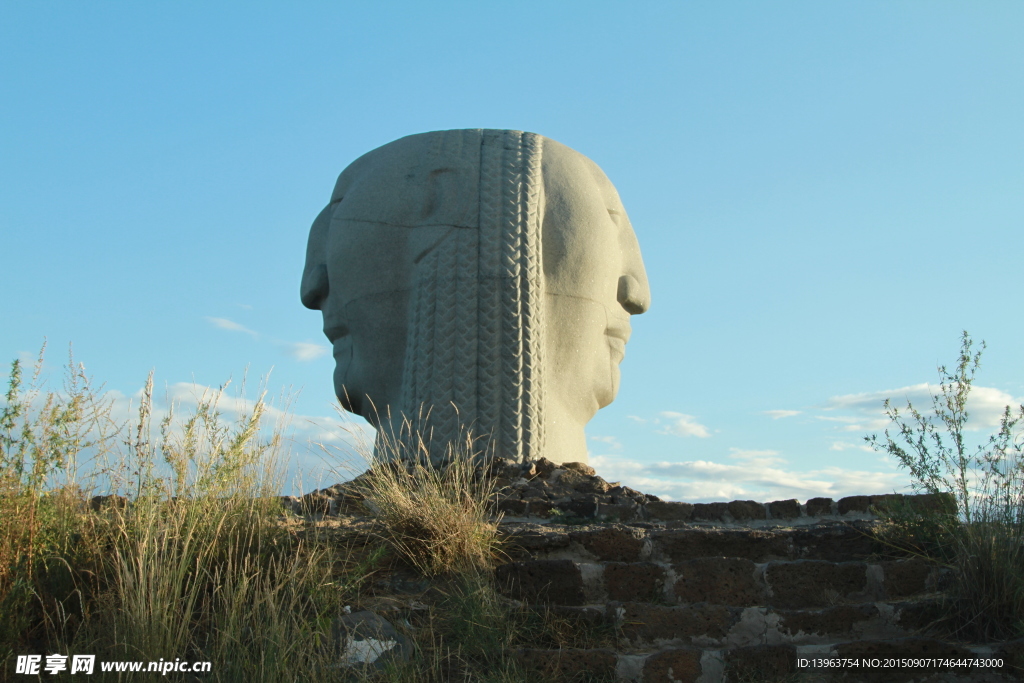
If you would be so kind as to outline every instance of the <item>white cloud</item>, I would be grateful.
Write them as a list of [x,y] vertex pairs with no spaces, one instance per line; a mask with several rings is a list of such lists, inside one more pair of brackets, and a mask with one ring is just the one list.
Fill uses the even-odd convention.
[[[662,411],[659,416],[669,419],[669,424],[657,430],[657,433],[674,435],[684,437],[694,436],[700,438],[706,438],[710,437],[710,433],[706,427],[697,422],[694,416],[671,411]],[[660,419],[657,423],[661,424]]]
[[206,316],[205,319],[217,328],[232,331],[242,332],[251,335],[255,339],[259,339],[259,334],[256,332],[247,328],[240,324],[225,318],[219,318]]
[[843,451],[851,449],[855,449],[870,452],[874,452],[873,448],[865,443],[853,444],[855,443],[841,442],[836,441],[830,446],[830,450],[837,451]]
[[321,344],[306,342],[298,342],[290,343],[284,342],[279,345],[287,354],[298,361],[305,362],[316,360],[330,353],[331,347]]
[[775,420],[795,416],[800,414],[803,411],[778,409],[779,410],[773,410],[763,411],[763,414],[770,416]]
[[784,467],[786,461],[776,457],[775,451],[742,451],[734,449],[732,456],[745,459],[742,464],[735,465],[701,460],[678,462],[643,463],[612,455],[592,456],[590,463],[603,478],[667,499],[694,502],[751,499],[761,502],[792,498],[801,500],[821,496],[837,499],[849,495],[886,493],[907,488],[909,481],[902,472],[883,472],[829,467],[803,472],[792,471]]
[[743,460],[752,465],[758,465],[765,466],[786,463],[784,459],[775,457],[779,455],[777,451],[773,450],[751,450],[735,448],[730,448],[730,458]]
[[649,420],[640,417],[635,415],[627,415],[626,417],[629,419],[639,423],[647,423]]
[[[842,395],[830,398],[822,408],[827,411],[845,412],[853,414],[828,416],[818,415],[816,419],[846,423],[841,431],[859,432],[878,431],[890,426],[891,422],[884,412],[883,404],[886,399],[905,416],[908,401],[925,416],[933,417],[933,397],[941,395],[941,386],[929,383],[921,383],[890,390]],[[968,398],[967,408],[969,418],[966,429],[973,430],[998,427],[1005,406],[1018,407],[1024,400],[996,388],[973,385]]]
[[622,445],[615,436],[589,436],[590,441],[595,441],[607,444],[611,448],[615,450],[622,450]]

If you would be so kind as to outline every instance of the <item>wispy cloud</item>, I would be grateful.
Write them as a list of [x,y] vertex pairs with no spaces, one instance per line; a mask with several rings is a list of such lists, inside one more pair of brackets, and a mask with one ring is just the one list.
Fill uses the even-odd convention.
[[771,466],[783,464],[787,461],[778,457],[778,451],[772,450],[754,450],[748,449],[730,448],[729,458],[742,460],[749,465],[756,466]]
[[[817,419],[845,423],[840,431],[859,432],[878,431],[890,426],[890,421],[884,414],[883,403],[888,398],[893,406],[903,412],[908,401],[925,415],[932,415],[933,397],[941,394],[941,386],[929,383],[921,383],[889,390],[842,395],[829,398],[822,410],[848,414],[844,415],[817,415]],[[973,385],[966,405],[970,416],[966,429],[973,430],[997,427],[1006,405],[1013,407],[1024,403],[1024,399],[1016,398],[1004,391],[991,387]]]
[[289,356],[301,362],[306,362],[313,361],[325,356],[330,353],[331,349],[328,345],[306,342],[281,342],[279,345],[285,352]]
[[873,448],[865,443],[856,444],[847,442],[835,442],[830,446],[830,450],[837,451],[843,451],[851,449],[861,450],[867,452],[874,452]]
[[770,416],[775,420],[795,416],[800,414],[803,411],[778,409],[779,410],[771,410],[763,411],[763,414]]
[[614,450],[622,450],[622,445],[616,437],[612,436],[589,436],[590,440],[606,444]]
[[[902,472],[859,470],[830,467],[801,472],[786,469],[786,460],[775,457],[775,451],[739,451],[734,449],[732,457],[746,457],[741,464],[728,464],[704,460],[644,463],[613,455],[593,455],[589,463],[607,480],[620,482],[635,489],[667,499],[694,502],[751,499],[763,502],[792,498],[803,500],[820,496],[839,498],[849,495],[883,493],[906,489],[909,482]],[[751,453],[760,455],[749,458]]]
[[666,425],[661,419],[656,422],[665,425],[656,431],[660,434],[668,434],[683,437],[688,437],[692,436],[700,438],[707,438],[711,436],[709,430],[703,425],[698,422],[694,416],[671,411],[663,411],[659,415],[667,421]]
[[259,339],[259,333],[247,328],[240,324],[230,320],[229,319],[205,316],[205,319],[214,326],[221,329],[249,334],[255,339]]

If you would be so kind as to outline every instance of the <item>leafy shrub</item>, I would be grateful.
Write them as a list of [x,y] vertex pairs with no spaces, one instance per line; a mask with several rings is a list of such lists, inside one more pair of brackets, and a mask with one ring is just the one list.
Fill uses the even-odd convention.
[[984,639],[1007,639],[1024,635],[1024,447],[1019,425],[1024,416],[1024,404],[1015,411],[1007,405],[1001,417],[999,429],[973,451],[966,445],[964,432],[968,421],[967,401],[985,344],[972,355],[972,340],[965,330],[956,367],[952,372],[940,365],[940,393],[934,396],[931,416],[920,412],[908,401],[905,413],[886,400],[883,408],[896,429],[893,435],[887,428],[884,443],[874,435],[864,438],[870,446],[895,458],[912,476],[914,489],[935,494],[952,494],[956,507],[955,513],[895,509],[887,513],[899,545],[939,562],[952,570],[953,582],[949,592],[946,626],[960,636]]

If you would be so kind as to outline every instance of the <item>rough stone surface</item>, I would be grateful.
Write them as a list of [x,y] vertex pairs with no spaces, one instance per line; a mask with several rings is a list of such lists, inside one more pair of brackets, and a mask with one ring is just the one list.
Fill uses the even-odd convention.
[[846,524],[832,524],[802,528],[795,531],[792,537],[798,558],[834,561],[867,558],[882,550],[881,544],[876,540],[871,532],[872,526],[858,521]]
[[917,559],[884,562],[879,563],[882,569],[885,594],[888,599],[895,599],[905,597],[925,592],[929,587],[929,579],[933,574],[934,567],[930,563]]
[[652,518],[670,521],[689,521],[693,515],[694,505],[686,502],[655,501],[649,503],[645,506],[648,514]]
[[754,577],[755,565],[751,560],[737,558],[711,557],[694,559],[675,565],[676,581],[674,587],[674,593],[678,601],[685,603],[708,602],[725,605],[743,607],[761,604],[763,597],[763,591]]
[[726,670],[729,680],[748,681],[760,681],[779,680],[795,672],[797,655],[795,646],[790,645],[760,645],[732,649],[725,654]]
[[655,547],[668,561],[679,562],[709,556],[720,556],[746,559],[757,562],[762,562],[774,559],[787,559],[793,556],[794,551],[791,537],[779,532],[743,529],[709,529],[695,528],[655,532],[652,536]]
[[734,520],[738,521],[760,519],[766,519],[765,507],[760,503],[750,500],[742,501],[736,500],[729,503],[727,508],[730,515]]
[[702,503],[694,504],[691,517],[695,520],[708,521],[725,521],[725,516],[728,511],[728,503],[719,502],[717,503]]
[[780,610],[778,628],[780,632],[795,638],[803,634],[807,635],[850,636],[856,634],[858,629],[866,622],[879,617],[879,611],[876,605],[868,603],[855,605],[844,605],[826,608],[806,610]]
[[782,500],[769,503],[769,510],[773,519],[794,519],[800,517],[801,511],[799,502],[794,498],[789,500]]
[[606,681],[615,675],[617,657],[614,651],[605,649],[583,649],[565,648],[553,650],[525,648],[516,651],[516,658],[523,668],[541,676],[543,681],[580,681],[582,676],[596,677]]
[[617,609],[620,630],[624,639],[641,644],[656,644],[660,642],[675,641],[689,642],[695,639],[707,638],[719,641],[724,639],[739,617],[738,612],[723,606],[704,603],[685,606],[665,606],[646,603],[626,603]]
[[518,460],[546,457],[556,462],[587,461],[584,425],[618,393],[618,370],[630,333],[629,317],[648,310],[650,293],[637,239],[614,186],[590,159],[552,140],[522,131],[469,129],[430,132],[404,137],[363,155],[341,173],[329,202],[311,226],[300,293],[303,305],[323,312],[324,332],[333,346],[335,392],[345,409],[360,414],[378,429],[377,454],[394,456],[389,440],[402,444],[411,439],[408,427],[430,437],[427,444],[432,462],[443,462],[448,444],[460,442],[466,427],[485,437],[496,454]]
[[634,562],[640,559],[644,545],[642,530],[630,527],[612,526],[613,527],[600,528],[574,532],[570,534],[571,540],[578,543],[599,560],[627,562]]
[[850,512],[868,512],[872,502],[872,496],[862,495],[852,496],[843,498],[838,501],[838,511],[840,515],[844,515]]
[[833,501],[833,499],[824,497],[816,497],[808,500],[806,504],[807,508],[807,514],[811,516],[830,514]]
[[605,565],[603,576],[609,600],[617,601],[654,602],[660,601],[664,596],[665,569],[652,562],[634,563],[613,562]]
[[701,661],[701,650],[693,648],[674,648],[658,652],[650,656],[645,662],[643,668],[643,680],[670,683],[696,683],[702,674]]
[[582,576],[578,565],[570,560],[531,560],[500,565],[496,570],[496,578],[500,590],[511,598],[543,602],[552,602],[564,605],[583,605],[585,601]]
[[772,606],[783,608],[798,608],[827,606],[836,602],[861,597],[867,585],[866,564],[858,562],[835,563],[817,560],[805,560],[793,562],[774,562],[769,564],[765,571],[765,579],[769,588],[769,601]]

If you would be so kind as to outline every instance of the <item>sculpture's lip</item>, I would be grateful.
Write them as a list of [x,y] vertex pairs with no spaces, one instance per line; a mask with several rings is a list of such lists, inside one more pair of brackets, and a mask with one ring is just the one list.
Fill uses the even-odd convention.
[[622,321],[611,321],[605,331],[606,336],[621,340],[623,343],[627,343],[631,335],[631,328],[628,322]]

